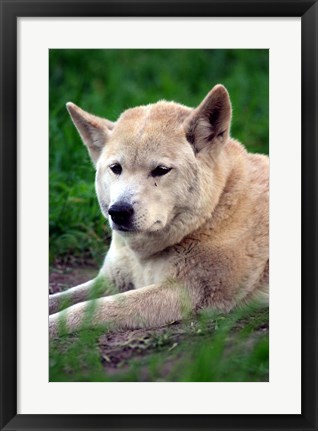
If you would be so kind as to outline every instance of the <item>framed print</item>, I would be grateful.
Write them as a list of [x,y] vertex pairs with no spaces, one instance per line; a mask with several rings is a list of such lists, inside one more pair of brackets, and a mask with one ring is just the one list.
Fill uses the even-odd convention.
[[[88,1],[38,2],[1,1],[1,320],[1,430],[41,429],[264,429],[317,430],[317,237],[316,233],[317,171],[317,2],[300,0],[276,2],[267,1],[147,2]],[[201,323],[190,321],[188,329],[197,335],[185,350],[180,349],[185,328],[177,325],[167,332],[121,334],[126,357],[112,349],[119,339],[101,334],[99,340],[99,369],[95,368],[96,346],[85,339],[85,356],[76,347],[76,337],[65,338],[65,344],[49,344],[47,302],[48,261],[55,261],[49,283],[54,294],[67,283],[83,283],[83,261],[92,273],[99,270],[90,262],[103,262],[104,241],[110,241],[93,194],[94,170],[73,129],[65,107],[66,101],[72,118],[84,142],[91,124],[112,124],[126,108],[154,103],[160,99],[173,100],[183,116],[189,112],[183,105],[196,106],[199,113],[207,103],[199,104],[213,86],[221,83],[229,90],[233,109],[232,133],[252,152],[268,153],[268,140],[270,159],[270,282],[269,332],[267,314],[256,315],[252,327],[258,330],[259,344],[240,337],[236,357],[231,353],[232,363],[223,355],[234,346],[222,343],[222,355],[209,356],[201,345],[210,341]],[[149,343],[168,358],[162,374],[154,358],[144,369]],[[150,177],[158,197],[158,181],[174,168],[161,163],[152,168]],[[221,334],[224,323],[231,321],[223,315],[213,320],[212,330]],[[200,121],[196,120],[186,139],[201,151],[195,134]],[[113,174],[120,176],[122,166],[117,160],[110,165]],[[134,366],[128,370],[126,358],[137,349]],[[123,225],[122,215],[108,213],[116,225]],[[227,128],[221,129],[212,139],[227,139]],[[243,328],[234,326],[226,336],[231,339]],[[185,373],[181,372],[186,357],[192,362]],[[83,205],[90,207],[90,220],[82,210]],[[224,87],[216,86],[213,91],[225,95]],[[109,120],[92,118],[86,110]],[[222,111],[220,123],[226,123],[228,116]],[[138,119],[134,117],[128,129],[133,130]],[[246,359],[253,356],[258,365]]]

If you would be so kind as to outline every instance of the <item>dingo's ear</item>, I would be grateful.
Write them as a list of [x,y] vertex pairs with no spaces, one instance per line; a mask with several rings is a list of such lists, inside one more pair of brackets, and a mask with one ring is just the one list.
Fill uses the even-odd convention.
[[94,164],[95,165],[106,142],[108,140],[114,125],[111,121],[95,116],[86,112],[71,102],[67,102],[66,107],[84,143],[87,147],[91,158]]
[[219,84],[212,89],[201,103],[186,120],[185,126],[187,139],[194,147],[196,152],[198,152],[203,148],[209,144],[223,143],[228,140],[231,120],[231,105],[229,95],[225,87]]

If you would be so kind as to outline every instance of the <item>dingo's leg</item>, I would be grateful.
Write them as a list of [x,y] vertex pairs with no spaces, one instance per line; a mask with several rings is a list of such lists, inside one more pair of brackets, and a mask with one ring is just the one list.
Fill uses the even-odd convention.
[[61,292],[55,294],[49,295],[49,313],[50,315],[57,312],[62,309],[74,304],[98,297],[106,296],[107,295],[111,295],[118,292],[118,290],[108,282],[106,278],[102,276],[97,276],[96,278],[85,283],[76,286]]
[[152,327],[157,327],[181,319],[195,307],[188,291],[176,283],[168,283],[170,284],[152,285],[118,294],[76,304],[61,312],[51,315],[49,320],[50,334],[50,338],[58,335],[59,318],[64,320],[64,325],[67,332],[73,332],[85,326],[90,327],[104,325],[110,329]]

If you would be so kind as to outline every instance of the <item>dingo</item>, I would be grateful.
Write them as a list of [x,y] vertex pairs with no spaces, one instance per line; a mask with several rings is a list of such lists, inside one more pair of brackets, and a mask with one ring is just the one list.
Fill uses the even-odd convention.
[[[268,300],[269,253],[268,234],[268,156],[249,154],[240,143],[230,137],[231,105],[227,90],[221,85],[216,85],[197,108],[193,109],[173,102],[160,101],[154,104],[127,109],[115,123],[87,113],[72,103],[67,103],[67,108],[96,168],[96,192],[102,213],[109,221],[112,232],[112,241],[103,265],[96,279],[62,292],[50,296],[50,336],[57,336],[59,316],[64,315],[66,331],[70,332],[78,330],[84,322],[85,311],[92,305],[90,292],[98,284],[100,295],[94,302],[95,306],[90,325],[104,324],[116,328],[156,327],[182,319],[187,312],[194,312],[207,307],[227,312],[237,305],[255,299]],[[63,311],[59,310],[66,298],[70,306]]]

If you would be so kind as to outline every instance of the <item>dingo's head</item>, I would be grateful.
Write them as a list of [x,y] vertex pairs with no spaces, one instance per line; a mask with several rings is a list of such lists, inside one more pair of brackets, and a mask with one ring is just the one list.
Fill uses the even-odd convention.
[[[209,153],[216,160],[220,149],[228,139],[231,115],[231,107],[227,91],[222,85],[216,85],[195,110],[172,102],[161,101],[157,103],[133,108],[124,112],[115,123],[89,114],[69,101],[67,108],[77,129],[88,149],[92,160],[96,167],[96,190],[102,213],[108,218],[111,227],[126,237],[138,233],[168,232],[170,227],[186,214],[191,225],[191,218],[196,216],[207,206],[201,202],[208,192],[203,189],[208,185],[202,176],[202,161]],[[213,189],[213,173],[209,172],[210,185]]]

